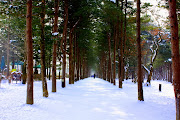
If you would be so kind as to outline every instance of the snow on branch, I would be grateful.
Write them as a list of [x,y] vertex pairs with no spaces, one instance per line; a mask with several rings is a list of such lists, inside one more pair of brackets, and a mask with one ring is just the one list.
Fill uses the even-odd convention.
[[[159,44],[162,40],[162,38],[160,32],[158,32],[159,37],[160,39],[158,41],[154,40],[154,44],[156,45],[156,50],[155,48],[154,53],[152,59],[152,63],[153,63],[157,55],[157,52],[159,48]],[[152,50],[151,49],[151,51],[152,51]]]
[[146,71],[149,75],[150,74],[150,70],[144,65],[142,63],[142,66]]
[[60,33],[57,32],[52,33],[53,36],[56,36]]
[[150,47],[150,49],[153,54],[153,48],[152,50],[153,46],[152,44]]
[[157,50],[154,50],[154,53],[152,59],[152,63],[153,63],[155,59],[157,54]]

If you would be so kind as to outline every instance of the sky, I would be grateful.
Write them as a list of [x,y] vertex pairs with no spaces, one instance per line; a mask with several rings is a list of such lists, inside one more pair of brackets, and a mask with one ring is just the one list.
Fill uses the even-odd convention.
[[[160,0],[141,0],[142,3],[146,3],[144,2],[149,3],[152,5],[154,5],[149,9],[151,10],[146,12],[148,13],[147,14],[151,15],[153,22],[153,23],[157,25],[159,23],[162,28],[165,23],[163,21],[167,20],[167,18],[169,14],[167,9],[165,9],[157,7],[158,6],[158,2],[163,2]],[[152,11],[155,13],[157,14],[151,14],[153,13],[149,12]],[[115,2],[117,0],[110,0]],[[130,1],[132,0],[127,0]]]

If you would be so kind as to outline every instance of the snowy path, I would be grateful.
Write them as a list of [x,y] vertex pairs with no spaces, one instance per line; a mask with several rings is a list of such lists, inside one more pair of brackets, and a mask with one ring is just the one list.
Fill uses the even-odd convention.
[[[57,93],[51,93],[51,81],[48,81],[49,98],[42,98],[41,82],[34,82],[34,105],[25,105],[26,97],[26,85],[12,83],[10,86],[5,80],[1,85],[0,92],[0,120],[175,120],[175,106],[173,88],[171,84],[163,81],[152,81],[152,87],[144,87],[144,93],[145,101],[141,102],[137,101],[137,85],[130,82],[132,80],[124,81],[123,85],[123,89],[120,89],[116,86],[114,86],[106,81],[99,79],[87,78],[87,79],[76,82],[75,85],[69,85],[65,88],[61,88],[61,82],[57,80]],[[162,92],[158,92],[158,83],[162,83]]]

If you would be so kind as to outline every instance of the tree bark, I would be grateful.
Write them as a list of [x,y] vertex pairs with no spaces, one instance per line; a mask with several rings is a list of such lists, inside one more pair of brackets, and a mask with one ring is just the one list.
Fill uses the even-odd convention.
[[[119,88],[122,88],[122,82],[124,79],[124,68],[123,55],[123,14],[121,14],[120,24],[121,32],[121,37],[120,41],[121,39],[120,48],[120,62],[119,60],[120,66],[120,77],[119,84]],[[121,0],[121,11],[123,11],[123,0]]]
[[[125,0],[125,10],[124,23],[124,33],[123,46],[124,44],[123,49],[123,55],[125,52],[126,46],[127,36],[127,32],[126,34],[127,30],[127,0]],[[128,69],[127,67],[125,74],[126,81],[128,78]],[[123,61],[124,66],[126,66],[124,63],[124,62],[126,58],[126,56],[124,56]],[[128,63],[127,62],[127,64],[128,64]],[[124,69],[124,71],[125,71],[125,70]]]
[[27,68],[28,66],[27,73],[27,96],[26,103],[29,104],[33,104],[33,47],[32,42],[33,44],[32,37],[32,0],[27,0],[27,6],[26,21],[26,34],[27,50]]
[[[52,92],[56,92],[56,64],[57,50],[57,39],[56,41],[57,37],[57,36],[54,37],[53,50],[53,58],[52,73]],[[54,9],[55,7],[54,20],[54,27],[53,31],[54,33],[58,32],[58,16],[59,4],[59,0],[55,0],[55,4]]]
[[65,82],[66,78],[66,41],[67,39],[65,34],[64,43],[63,50],[64,48],[63,53],[63,61],[62,72],[63,70],[62,75],[62,88],[65,88],[66,86],[66,80]]
[[[10,42],[10,37],[9,28],[9,24],[8,27],[8,36],[7,49],[7,75],[6,75],[8,79],[9,75],[9,63],[10,63],[9,59],[10,53],[9,55],[10,50],[9,46]],[[11,79],[9,79],[9,83],[11,83]]]
[[61,68],[63,68],[62,72],[63,70],[62,75],[62,88],[64,88],[66,83],[65,84],[66,80],[65,82],[66,78],[65,80],[66,74],[66,44],[67,40],[66,42],[67,38],[67,31],[68,17],[68,0],[64,0],[65,9],[64,7],[65,11],[64,9],[64,22],[65,20],[64,24],[63,33],[62,41],[61,44],[63,42],[64,43],[63,46],[63,51],[62,49],[63,53],[63,67]]
[[[79,81],[79,76],[80,76],[79,71],[80,71],[80,51],[79,51],[78,43],[77,40],[76,41],[77,52],[76,52],[76,56],[78,56],[76,57],[76,68],[77,68],[77,81]],[[76,39],[76,38],[75,38]]]
[[137,24],[137,43],[138,57],[138,76],[137,77],[138,81],[137,79],[138,83],[138,100],[140,101],[144,101],[143,93],[142,78],[142,69],[141,62],[142,64],[141,59],[141,45],[140,30],[140,0],[137,0],[137,17],[136,18],[137,22],[136,20]]
[[126,30],[127,32],[127,0],[125,0],[125,10],[124,23],[124,42],[123,40],[124,45],[123,54],[124,52],[124,51],[126,48],[127,35]]
[[73,57],[73,47],[72,38],[73,40],[72,36],[72,32],[70,32],[69,35],[69,84],[72,84],[72,71],[73,67],[72,69],[73,65],[73,59],[72,61]]
[[[104,70],[105,74],[105,80],[107,80],[107,60],[105,58],[105,72]],[[107,55],[106,54],[106,56],[107,56]]]
[[113,64],[114,62],[113,71],[113,84],[116,85],[116,80],[115,82],[116,76],[116,36],[117,36],[115,28],[117,27],[115,25],[114,32],[114,59]]
[[83,60],[82,66],[83,72],[82,70],[83,80],[85,77],[85,63],[86,61],[84,55],[85,57],[85,52],[83,52],[83,58],[82,62]]
[[108,31],[107,35],[108,39],[108,48],[109,52],[108,50],[109,55],[108,68],[108,81],[112,83],[113,83],[112,78],[112,68],[111,55],[111,43],[110,38],[110,34]]
[[[75,77],[75,67],[76,63],[75,65],[76,53],[76,42],[75,33],[73,33],[73,47],[72,45],[73,49],[73,55],[72,68],[72,83],[73,85],[76,78]],[[76,77],[77,77],[77,76],[76,75]]]
[[[49,76],[48,76],[50,81],[50,77],[51,77],[51,60],[49,56],[49,60],[48,61],[49,62],[48,64],[49,64]],[[51,52],[50,52],[51,53]],[[51,55],[50,56],[51,56]]]
[[47,80],[46,82],[46,70],[45,63],[46,65],[45,60],[45,33],[44,29],[45,23],[45,0],[42,0],[42,5],[41,10],[42,8],[41,13],[41,35],[40,46],[41,54],[40,52],[41,58],[41,73],[42,85],[43,93],[43,97],[48,97]]
[[82,79],[82,58],[79,52],[79,67],[80,75],[80,79]]
[[171,62],[169,68],[170,66],[169,70],[170,69],[169,79],[172,84],[172,64]]
[[180,120],[180,73],[179,75],[180,71],[180,67],[179,54],[179,41],[178,30],[178,26],[176,10],[176,0],[170,0],[168,1],[169,3],[169,13],[171,34],[171,38],[172,54],[172,60],[173,76],[173,80],[175,96],[176,104],[176,120]]
[[[25,57],[24,63],[22,69],[22,74],[23,72],[22,77],[22,84],[26,84],[26,80],[27,76],[26,71],[26,61],[27,61]],[[25,55],[27,56],[26,53]]]

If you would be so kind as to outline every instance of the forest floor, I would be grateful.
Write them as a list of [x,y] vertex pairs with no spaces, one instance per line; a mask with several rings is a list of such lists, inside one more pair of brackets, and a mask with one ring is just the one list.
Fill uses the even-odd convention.
[[[57,79],[57,92],[52,94],[51,89],[51,81],[48,81],[49,98],[42,97],[42,85],[40,81],[34,82],[34,105],[26,105],[26,91],[27,85],[23,85],[20,83],[14,83],[8,84],[8,80],[3,80],[1,84],[0,91],[0,120],[175,120],[175,104],[174,93],[172,84],[164,81],[158,81],[156,80],[152,81],[151,86],[147,87],[144,86],[144,97],[145,101],[141,102],[137,100],[137,84],[132,83],[131,80],[125,80],[123,83],[123,89],[118,89],[118,80],[116,87],[108,82],[98,78],[86,78],[88,79],[81,80],[77,82],[73,85],[69,85],[67,81],[66,88],[61,88],[61,81]],[[162,86],[162,90],[160,93],[158,88],[160,83]]]

